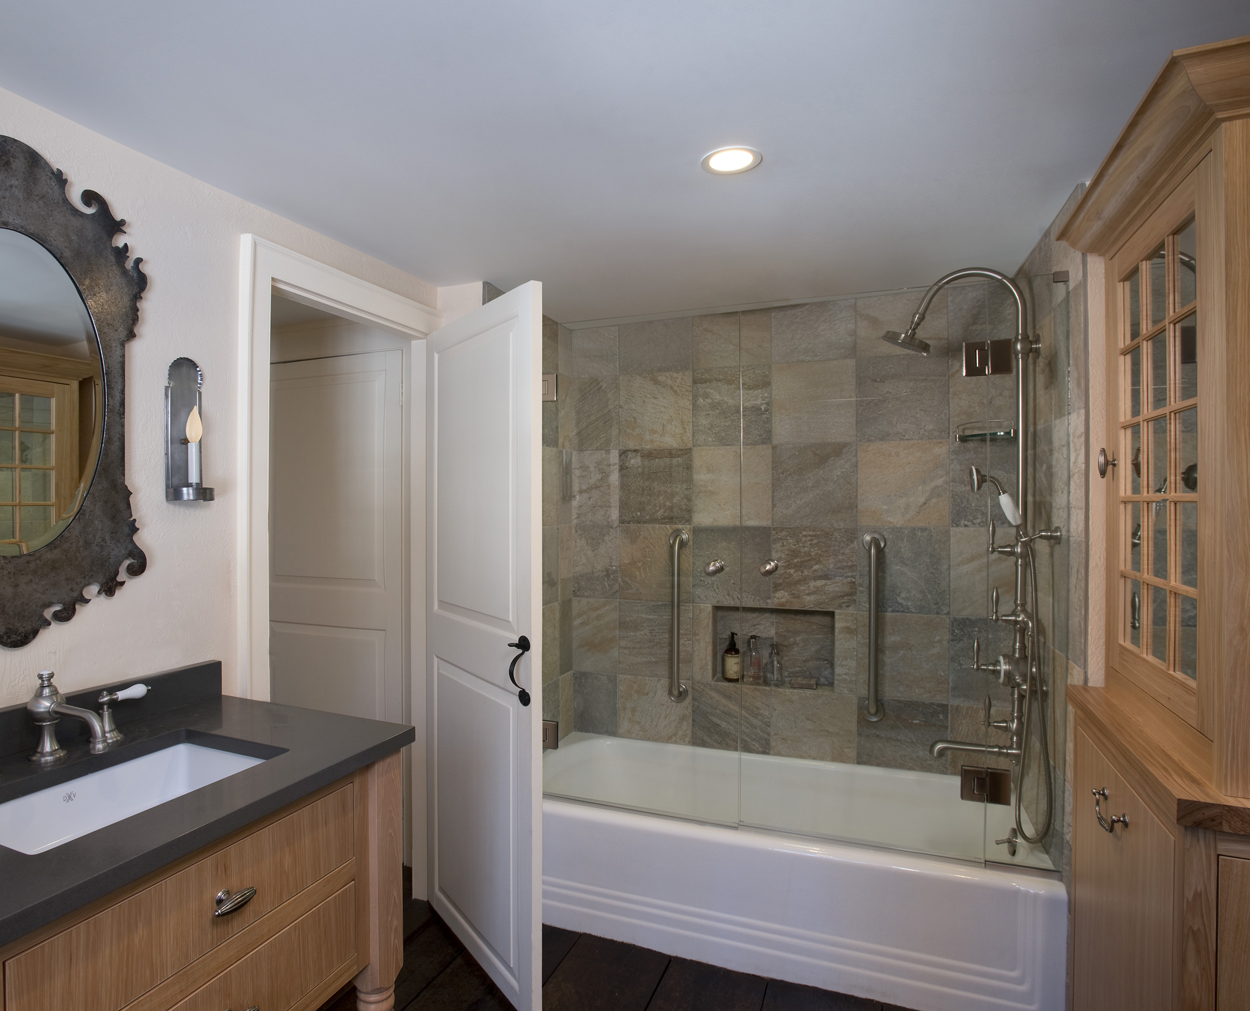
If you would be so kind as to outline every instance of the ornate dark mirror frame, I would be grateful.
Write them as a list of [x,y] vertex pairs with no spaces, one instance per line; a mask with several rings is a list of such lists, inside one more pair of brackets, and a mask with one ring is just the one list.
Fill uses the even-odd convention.
[[30,147],[10,137],[0,136],[0,227],[25,234],[48,250],[68,273],[82,295],[98,337],[103,377],[103,434],[96,472],[79,510],[65,530],[50,543],[25,555],[0,556],[0,645],[11,649],[27,645],[50,623],[43,613],[53,605],[52,619],[62,623],[73,619],[78,605],[89,602],[82,590],[94,583],[110,598],[124,582],[118,577],[124,564],[129,578],[144,573],[147,557],[134,541],[137,525],[131,514],[129,490],[125,482],[124,417],[125,344],[135,336],[139,302],[147,283],[138,257],[128,264],[128,246],[112,244],[126,222],[114,218],[102,196],[84,189],[80,200],[89,212],[80,211],[67,197],[67,178]]

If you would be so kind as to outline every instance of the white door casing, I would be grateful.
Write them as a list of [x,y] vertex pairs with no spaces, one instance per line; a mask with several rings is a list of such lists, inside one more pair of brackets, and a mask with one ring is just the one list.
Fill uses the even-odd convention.
[[402,682],[404,638],[402,532],[402,350],[393,350],[271,364],[270,676],[272,701],[370,718],[404,722]]
[[[541,284],[531,281],[431,333],[427,345],[427,557],[429,892],[432,903],[519,1011],[537,1011],[541,1006],[541,414]],[[507,673],[521,634],[533,645],[516,666],[516,679],[533,699],[523,707]]]

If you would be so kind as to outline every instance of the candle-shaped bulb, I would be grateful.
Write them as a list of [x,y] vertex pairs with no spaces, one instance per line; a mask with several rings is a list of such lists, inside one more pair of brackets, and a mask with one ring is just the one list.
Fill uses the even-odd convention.
[[200,443],[203,432],[202,423],[197,404],[189,413],[186,425],[187,455],[187,477],[189,485],[200,485],[202,481],[201,448]]
[[189,444],[199,443],[202,437],[203,431],[202,423],[197,405],[192,407],[187,420],[185,432],[187,440]]

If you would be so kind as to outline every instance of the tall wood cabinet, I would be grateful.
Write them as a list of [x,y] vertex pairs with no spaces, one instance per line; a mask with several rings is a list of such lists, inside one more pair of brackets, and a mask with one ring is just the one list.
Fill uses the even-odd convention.
[[1250,1009],[1250,578],[1250,38],[1174,52],[1156,79],[1058,237],[1104,263],[1105,428],[1091,428],[1091,457],[1105,450],[1106,477],[1092,479],[1106,510],[1091,519],[1091,541],[1105,545],[1106,686],[1068,689],[1074,713],[1072,985],[1075,1010],[1125,1008]]

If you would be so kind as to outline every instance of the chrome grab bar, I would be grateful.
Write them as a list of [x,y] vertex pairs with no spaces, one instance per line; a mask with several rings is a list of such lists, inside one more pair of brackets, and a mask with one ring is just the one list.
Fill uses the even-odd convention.
[[688,688],[679,681],[679,662],[680,656],[679,647],[680,587],[680,549],[689,542],[689,535],[678,527],[670,533],[669,541],[672,553],[673,588],[672,621],[672,661],[669,697],[672,702],[682,702],[688,694]]
[[881,533],[865,533],[862,539],[863,546],[869,551],[868,606],[869,623],[868,634],[868,694],[865,718],[872,722],[880,721],[884,715],[884,710],[878,699],[878,581],[880,554],[887,542]]

